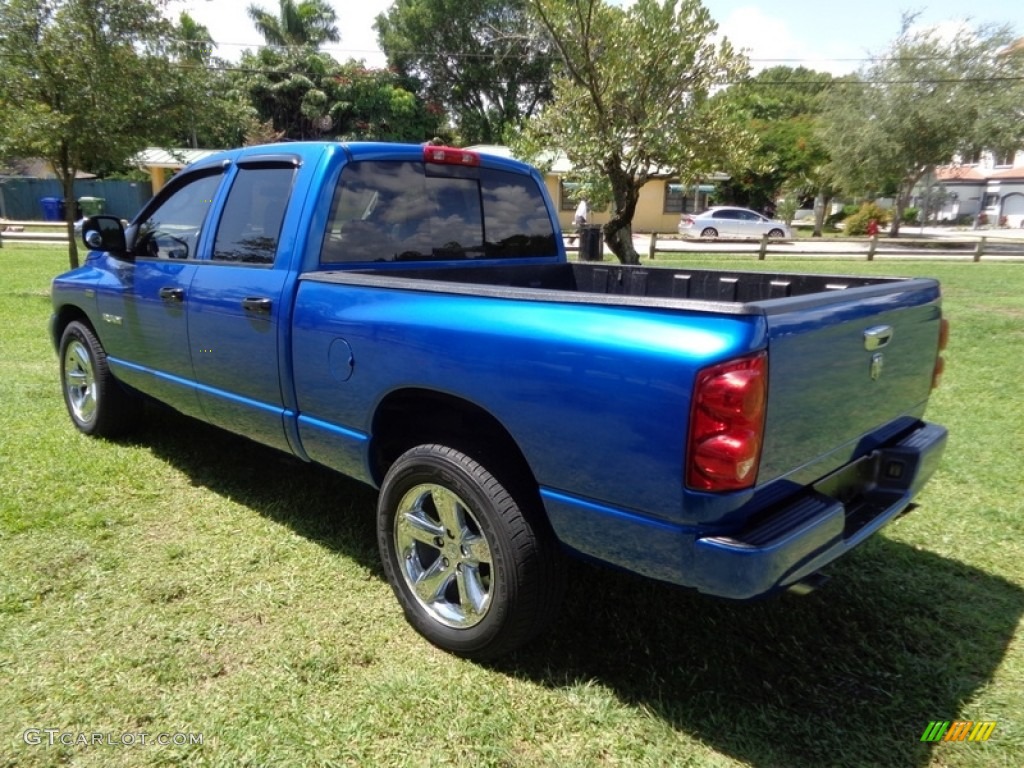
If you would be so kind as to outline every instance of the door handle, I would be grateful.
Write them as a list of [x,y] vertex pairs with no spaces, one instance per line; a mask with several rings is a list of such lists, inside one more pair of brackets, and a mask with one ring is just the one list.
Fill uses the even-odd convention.
[[880,325],[866,329],[863,334],[865,350],[872,351],[885,347],[891,340],[894,332],[892,327],[887,325]]
[[159,297],[165,301],[178,302],[183,302],[184,298],[184,291],[182,288],[172,287],[164,287],[159,289]]
[[242,306],[245,311],[254,313],[269,314],[272,307],[272,299],[261,297],[250,297],[242,300]]

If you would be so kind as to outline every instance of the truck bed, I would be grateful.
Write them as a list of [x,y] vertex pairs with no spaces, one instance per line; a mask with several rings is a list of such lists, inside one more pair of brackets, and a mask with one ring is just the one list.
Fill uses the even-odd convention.
[[539,265],[439,267],[318,272],[304,275],[303,279],[405,289],[531,300],[609,304],[629,306],[686,308],[732,314],[768,314],[834,302],[836,291],[854,291],[861,298],[890,292],[893,283],[918,280],[908,278],[750,272],[677,268],[651,268],[604,264],[563,263]]

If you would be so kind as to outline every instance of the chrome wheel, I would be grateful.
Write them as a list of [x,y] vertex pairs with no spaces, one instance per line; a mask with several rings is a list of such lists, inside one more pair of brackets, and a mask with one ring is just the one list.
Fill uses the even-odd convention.
[[81,341],[75,339],[66,345],[64,361],[64,385],[69,407],[75,420],[83,424],[90,424],[95,419],[97,407],[97,393],[95,373],[89,351]]
[[475,626],[485,618],[491,605],[491,596],[495,586],[491,549],[478,520],[463,499],[449,489],[433,483],[424,483],[411,488],[400,500],[394,519],[394,543],[402,576],[420,606],[437,621],[450,628],[463,629]]

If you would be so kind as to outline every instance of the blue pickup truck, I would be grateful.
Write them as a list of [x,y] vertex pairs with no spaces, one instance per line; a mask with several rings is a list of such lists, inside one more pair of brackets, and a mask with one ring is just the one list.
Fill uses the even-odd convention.
[[567,552],[710,594],[739,599],[813,586],[821,569],[905,510],[939,463],[947,431],[921,419],[940,373],[947,326],[941,315],[939,285],[932,280],[645,268],[567,261],[554,210],[538,172],[516,161],[451,148],[362,143],[297,143],[237,149],[213,156],[182,171],[126,227],[114,217],[92,216],[82,228],[89,253],[82,267],[54,279],[51,329],[66,406],[76,428],[89,435],[114,437],[137,423],[144,397],[378,487],[378,541],[385,572],[411,625],[430,641],[456,654],[483,659],[511,651],[542,632],[559,611]]

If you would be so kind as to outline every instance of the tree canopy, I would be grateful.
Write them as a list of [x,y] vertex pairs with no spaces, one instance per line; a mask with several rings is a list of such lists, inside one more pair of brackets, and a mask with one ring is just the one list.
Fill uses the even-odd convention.
[[632,244],[631,227],[641,187],[651,178],[676,175],[688,182],[732,164],[750,143],[745,132],[730,119],[724,105],[709,98],[714,89],[741,79],[748,70],[747,60],[725,39],[714,43],[717,26],[699,0],[639,0],[626,10],[603,0],[527,0],[531,10],[548,30],[561,61],[554,82],[554,98],[527,127],[522,147],[535,158],[552,148],[564,151],[579,174],[596,182],[601,177],[607,182],[614,205],[611,218],[604,228],[605,241],[623,263],[637,263],[640,259]]
[[820,191],[822,173],[830,158],[827,149],[817,134],[817,124],[825,95],[833,76],[801,67],[776,66],[762,71],[750,79],[733,85],[715,97],[722,100],[736,122],[750,130],[756,138],[756,146],[743,165],[725,169],[730,173],[730,179],[719,184],[721,200],[762,210],[770,210],[779,196],[785,194],[795,198],[812,197]]
[[1014,39],[1009,27],[986,25],[972,27],[965,23],[950,35],[935,29],[914,29],[915,16],[905,14],[900,34],[883,54],[876,55],[864,69],[830,90],[821,122],[821,136],[830,149],[834,175],[848,194],[870,197],[894,193],[897,205],[889,234],[898,236],[902,213],[915,186],[933,167],[950,163],[955,154],[969,155],[978,149],[1018,148],[1024,140],[1024,122],[1021,118],[1024,57],[1005,53]]
[[231,85],[255,110],[257,121],[272,127],[283,138],[294,140],[337,139],[369,139],[385,141],[423,142],[437,135],[442,123],[442,113],[416,96],[407,79],[386,70],[372,70],[353,60],[342,66],[327,54],[308,47],[270,48],[244,53]]
[[[0,112],[0,153],[45,158],[61,181],[65,199],[72,200],[75,173],[91,164],[117,165],[152,141],[171,135],[182,103],[180,82],[168,49],[174,38],[173,29],[161,14],[162,6],[154,0],[0,0],[0,60],[0,100],[6,105]],[[67,206],[70,266],[78,266],[77,247],[73,236],[74,204]]]
[[550,44],[545,33],[527,14],[525,0],[396,0],[388,12],[377,17],[375,25],[382,50],[387,54],[389,65],[398,72],[414,76],[422,83],[420,93],[427,101],[440,105],[449,112],[462,143],[499,143],[507,139],[510,130],[517,130],[551,98],[551,70],[553,59]]
[[254,3],[248,7],[247,13],[268,45],[286,47],[307,46],[318,47],[325,42],[338,42],[341,38],[336,23],[337,19],[335,11],[326,0],[301,0],[297,3],[292,0],[279,0],[279,7],[277,17]]

